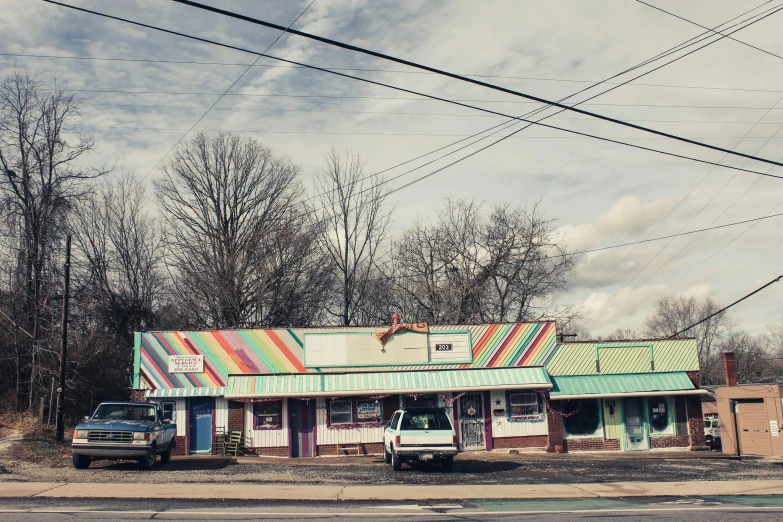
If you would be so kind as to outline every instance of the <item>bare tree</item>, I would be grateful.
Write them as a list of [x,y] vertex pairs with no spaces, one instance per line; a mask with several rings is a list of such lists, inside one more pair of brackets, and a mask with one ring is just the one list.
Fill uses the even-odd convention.
[[218,327],[237,327],[252,324],[257,316],[257,309],[267,291],[264,272],[257,268],[264,265],[270,235],[284,227],[301,191],[297,182],[300,169],[287,158],[274,155],[270,149],[251,139],[243,139],[236,135],[223,133],[211,136],[201,133],[178,148],[163,169],[163,176],[155,184],[158,202],[167,224],[167,257],[175,271],[176,289],[179,299],[199,317],[203,326]]
[[320,236],[322,250],[326,253],[336,290],[327,312],[342,325],[355,324],[359,311],[365,304],[371,279],[382,277],[376,266],[380,259],[389,221],[389,214],[384,208],[387,192],[381,180],[375,179],[372,185],[365,177],[365,162],[358,156],[347,155],[341,156],[334,149],[327,155],[326,166],[315,183],[320,207],[314,210],[325,230]]
[[87,181],[102,175],[106,171],[83,166],[82,157],[93,150],[94,142],[75,122],[80,114],[81,100],[69,93],[56,81],[47,86],[22,68],[14,71],[0,82],[0,191],[7,222],[14,231],[7,246],[16,252],[14,278],[11,282],[14,292],[21,296],[16,323],[29,333],[29,341],[16,335],[15,342],[25,341],[25,347],[15,345],[19,358],[19,364],[24,364],[29,371],[28,392],[28,407],[31,409],[39,389],[49,388],[49,382],[40,382],[44,372],[52,370],[42,358],[50,337],[43,329],[51,327],[51,314],[45,309],[55,285],[46,280],[48,271],[58,264],[52,258],[62,236],[68,215],[75,201],[85,194]]

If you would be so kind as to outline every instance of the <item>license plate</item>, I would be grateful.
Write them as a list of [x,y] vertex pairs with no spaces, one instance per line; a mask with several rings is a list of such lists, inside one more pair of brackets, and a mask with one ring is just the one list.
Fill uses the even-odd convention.
[[431,453],[423,453],[419,455],[420,460],[426,461],[427,460],[432,460],[434,457],[435,456]]

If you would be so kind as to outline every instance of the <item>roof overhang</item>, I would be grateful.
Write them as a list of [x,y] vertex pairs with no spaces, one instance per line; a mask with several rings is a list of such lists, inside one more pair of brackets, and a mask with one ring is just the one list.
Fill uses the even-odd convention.
[[356,396],[395,394],[420,394],[436,392],[464,392],[500,389],[548,389],[552,386],[544,367],[509,367],[505,368],[454,369],[419,371],[359,372],[253,375],[230,375],[227,383],[225,397],[229,399],[254,398]]
[[552,376],[553,388],[550,393],[552,400],[574,399],[578,398],[601,397],[611,398],[674,395],[699,395],[708,394],[707,390],[701,389],[696,389],[692,381],[686,372],[663,372],[657,373],[648,373],[590,375],[584,376]]
[[584,394],[564,395],[552,396],[550,400],[565,400],[591,398],[611,398],[634,397],[651,397],[658,396],[681,395],[704,395],[708,394],[708,391],[703,389],[695,389],[691,390],[658,391],[642,392],[612,393],[600,394],[602,393],[593,394]]
[[209,397],[224,396],[226,388],[224,387],[200,387],[198,388],[162,388],[145,391],[145,398],[157,398],[200,397]]

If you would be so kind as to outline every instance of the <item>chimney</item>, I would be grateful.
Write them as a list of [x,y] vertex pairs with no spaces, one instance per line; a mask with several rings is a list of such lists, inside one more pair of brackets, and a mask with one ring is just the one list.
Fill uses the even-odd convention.
[[392,322],[395,326],[400,324],[401,317],[400,314],[399,314],[395,312],[395,313],[392,314]]
[[737,387],[737,377],[736,362],[734,353],[730,351],[727,351],[722,353],[723,364],[726,384],[727,387]]

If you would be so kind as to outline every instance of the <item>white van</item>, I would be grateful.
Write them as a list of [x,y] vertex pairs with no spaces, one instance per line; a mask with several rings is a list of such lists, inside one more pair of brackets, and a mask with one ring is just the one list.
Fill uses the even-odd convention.
[[704,420],[704,431],[706,444],[712,449],[721,449],[721,443],[720,424],[718,418],[709,418]]

